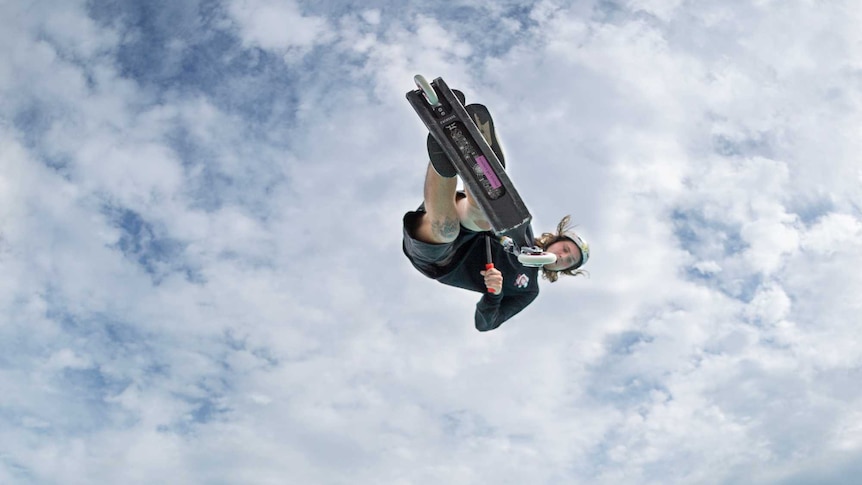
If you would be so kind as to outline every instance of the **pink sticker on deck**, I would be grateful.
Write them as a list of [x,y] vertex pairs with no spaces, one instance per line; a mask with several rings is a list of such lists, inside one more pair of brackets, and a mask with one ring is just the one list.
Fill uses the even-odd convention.
[[483,154],[479,156],[475,158],[476,161],[482,169],[488,181],[493,189],[498,189],[503,185],[491,168],[489,163]]

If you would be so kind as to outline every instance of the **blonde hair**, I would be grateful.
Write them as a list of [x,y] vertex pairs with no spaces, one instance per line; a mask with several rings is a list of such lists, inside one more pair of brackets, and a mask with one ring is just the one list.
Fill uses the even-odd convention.
[[[533,243],[545,251],[553,243],[571,238],[574,234],[570,223],[571,215],[566,215],[559,223],[555,234],[547,232],[536,238]],[[543,278],[553,283],[557,281],[560,275],[576,276],[580,275],[588,277],[589,273],[580,269],[549,270],[543,267],[541,270]],[[581,254],[582,262],[585,255]]]

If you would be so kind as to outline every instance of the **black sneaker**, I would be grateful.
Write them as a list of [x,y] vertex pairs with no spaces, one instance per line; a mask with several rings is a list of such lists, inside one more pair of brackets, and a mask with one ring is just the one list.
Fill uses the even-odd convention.
[[471,104],[465,107],[468,113],[489,145],[497,156],[502,166],[505,168],[505,161],[503,153],[495,134],[494,124],[489,111],[484,105],[478,104]]
[[442,148],[429,132],[426,144],[429,158],[431,164],[434,169],[441,177],[448,178],[456,177],[457,173],[452,163]]
[[[436,172],[442,177],[449,178],[456,176],[457,172],[448,157],[433,136],[429,133],[427,137],[426,145],[431,164]],[[463,105],[465,102],[465,95],[460,90],[452,89],[453,93]]]

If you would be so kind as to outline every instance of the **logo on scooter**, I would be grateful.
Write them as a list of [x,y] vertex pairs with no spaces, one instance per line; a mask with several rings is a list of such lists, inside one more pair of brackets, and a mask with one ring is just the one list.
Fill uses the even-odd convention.
[[520,274],[516,279],[515,284],[516,287],[521,288],[525,288],[528,286],[529,282],[529,277],[524,274]]

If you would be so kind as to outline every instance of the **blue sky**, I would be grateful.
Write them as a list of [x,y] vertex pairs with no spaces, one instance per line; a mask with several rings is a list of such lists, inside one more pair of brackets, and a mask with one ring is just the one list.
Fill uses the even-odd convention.
[[[162,2],[58,1],[0,2],[0,428],[0,483],[458,483],[853,483],[862,457],[860,324],[862,284],[862,164],[860,160],[862,11],[855,1],[751,0],[688,2],[677,0],[448,2],[362,2],[247,0]],[[471,320],[478,295],[436,284],[415,272],[401,253],[401,216],[420,204],[425,170],[424,128],[404,98],[415,73],[440,77],[491,108],[506,153],[509,172],[534,215],[534,230],[549,230],[568,213],[591,245],[590,277],[545,284],[535,304],[492,333],[476,333]]]

